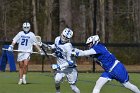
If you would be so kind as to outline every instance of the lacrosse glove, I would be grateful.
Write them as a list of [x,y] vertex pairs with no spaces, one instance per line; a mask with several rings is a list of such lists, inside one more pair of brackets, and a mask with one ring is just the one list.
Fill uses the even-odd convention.
[[9,45],[8,50],[9,51],[13,51],[13,47],[15,47],[13,45]]
[[42,55],[42,56],[46,54],[41,50],[39,50],[40,55]]
[[61,68],[60,67],[58,64],[52,64],[51,67],[53,70],[57,70]]
[[79,56],[79,52],[73,52],[72,50],[71,55],[71,56],[78,57]]

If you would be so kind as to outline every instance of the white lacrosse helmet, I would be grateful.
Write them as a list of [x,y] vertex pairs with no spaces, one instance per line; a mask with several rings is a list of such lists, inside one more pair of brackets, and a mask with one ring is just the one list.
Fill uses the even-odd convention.
[[96,45],[96,43],[97,45],[100,40],[99,36],[97,35],[93,35],[95,36],[91,36],[87,39],[86,44],[87,44],[91,43]]
[[26,33],[27,32],[29,31],[31,26],[29,22],[25,22],[24,24],[23,22],[23,29]]
[[73,31],[71,29],[67,28],[65,28],[61,34],[61,41],[64,43],[68,42],[73,35]]

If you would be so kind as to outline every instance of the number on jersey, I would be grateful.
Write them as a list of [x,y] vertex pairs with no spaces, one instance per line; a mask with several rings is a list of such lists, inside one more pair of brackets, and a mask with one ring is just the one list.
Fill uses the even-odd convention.
[[23,38],[21,42],[21,45],[23,45],[27,46],[28,40],[27,38]]

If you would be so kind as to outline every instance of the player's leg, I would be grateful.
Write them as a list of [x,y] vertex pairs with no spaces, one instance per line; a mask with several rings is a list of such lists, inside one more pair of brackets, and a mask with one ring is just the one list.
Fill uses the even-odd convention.
[[30,59],[30,53],[22,53],[20,57],[19,56],[20,60],[24,60],[23,69],[23,74],[22,78],[23,80],[23,84],[26,84],[26,76],[28,68],[28,63]]
[[96,82],[95,86],[92,92],[93,93],[100,93],[100,91],[104,84],[106,84],[109,80],[109,79],[104,77],[100,77]]
[[122,63],[118,63],[118,65],[114,68],[112,72],[111,72],[115,79],[121,83],[127,88],[136,93],[140,93],[140,90],[134,85],[129,82],[129,77],[128,73],[126,69]]
[[80,93],[80,91],[76,85],[76,82],[78,77],[78,73],[76,69],[74,68],[70,68],[66,71],[70,72],[66,75],[71,88],[74,93]]
[[22,84],[23,71],[23,67],[24,63],[22,62],[23,61],[19,62],[19,80],[18,84]]
[[27,59],[25,60],[24,60],[23,73],[23,78],[22,76],[23,81],[23,85],[24,84],[28,83],[26,81],[26,76],[28,68],[28,64],[29,60]]
[[80,91],[75,84],[70,84],[71,89],[75,92],[73,93],[80,93]]
[[55,83],[56,93],[60,93],[60,84],[63,78],[64,74],[65,73],[57,73],[57,71],[54,77]]
[[140,93],[140,90],[137,88],[138,87],[134,85],[128,81],[129,82],[123,83],[124,86],[129,89],[135,93]]

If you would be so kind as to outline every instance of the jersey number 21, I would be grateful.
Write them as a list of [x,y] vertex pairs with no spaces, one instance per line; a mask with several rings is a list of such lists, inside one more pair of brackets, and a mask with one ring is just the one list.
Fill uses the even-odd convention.
[[27,46],[28,40],[29,39],[23,38],[21,42],[21,45],[23,45]]

